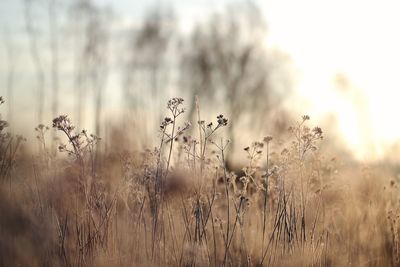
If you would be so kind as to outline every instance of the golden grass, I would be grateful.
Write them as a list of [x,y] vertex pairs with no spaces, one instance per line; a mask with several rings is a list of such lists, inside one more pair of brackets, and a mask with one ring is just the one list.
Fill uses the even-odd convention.
[[23,154],[14,153],[22,139],[15,140],[1,131],[1,149],[0,237],[0,266],[7,266],[399,266],[400,203],[397,181],[393,169],[375,165],[367,168],[355,163],[348,164],[336,159],[326,159],[318,147],[324,135],[319,127],[309,128],[309,116],[304,116],[289,129],[290,138],[282,144],[273,143],[276,138],[267,137],[243,149],[249,159],[239,168],[227,167],[226,157],[229,152],[229,142],[219,136],[219,129],[228,125],[228,120],[220,114],[214,123],[203,121],[198,110],[198,121],[192,125],[194,137],[188,136],[190,124],[180,124],[183,99],[175,98],[168,102],[169,116],[160,125],[160,142],[155,149],[142,152],[103,153],[95,148],[99,138],[85,132],[77,132],[66,115],[53,120],[53,127],[69,141],[59,147],[60,152],[68,154],[68,158],[54,155],[46,146],[46,126],[37,127],[41,152],[33,158]]

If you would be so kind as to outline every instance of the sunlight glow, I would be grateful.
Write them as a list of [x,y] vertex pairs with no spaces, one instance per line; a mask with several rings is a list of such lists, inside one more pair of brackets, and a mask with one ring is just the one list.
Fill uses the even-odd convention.
[[[285,1],[268,1],[264,7],[270,30],[266,43],[280,47],[291,56],[300,74],[298,87],[299,93],[311,101],[311,112],[326,113],[332,113],[336,115],[343,135],[347,144],[359,159],[365,159],[378,158],[383,155],[385,145],[392,143],[400,138],[400,129],[397,125],[397,116],[400,112],[400,106],[398,102],[400,98],[400,80],[397,72],[400,68],[400,37],[396,33],[400,18],[397,14],[400,7],[400,2],[387,0],[381,1],[342,0],[334,1],[320,1],[316,0],[296,1],[283,0]],[[342,93],[337,91],[332,81],[338,73],[344,74],[351,83],[348,92]]]

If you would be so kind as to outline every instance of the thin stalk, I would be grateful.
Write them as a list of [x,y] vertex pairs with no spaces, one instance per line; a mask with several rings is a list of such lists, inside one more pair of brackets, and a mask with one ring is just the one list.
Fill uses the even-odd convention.
[[265,176],[264,184],[265,188],[264,197],[263,218],[263,225],[262,242],[262,253],[264,250],[265,232],[266,228],[266,221],[267,203],[268,185],[269,167],[269,142],[267,142],[267,168],[266,166],[267,172]]

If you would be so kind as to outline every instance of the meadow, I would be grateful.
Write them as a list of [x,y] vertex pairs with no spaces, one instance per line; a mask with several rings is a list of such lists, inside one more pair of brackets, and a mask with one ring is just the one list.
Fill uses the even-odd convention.
[[[104,140],[83,130],[78,130],[67,115],[60,115],[47,125],[41,124],[35,128],[37,153],[32,155],[23,150],[26,143],[34,141],[8,133],[8,121],[0,120],[0,266],[399,266],[400,203],[396,169],[383,163],[366,165],[339,156],[334,156],[319,147],[325,142],[323,129],[315,125],[309,115],[299,116],[297,120],[287,122],[290,126],[282,136],[266,136],[237,151],[247,157],[239,167],[228,162],[231,142],[220,131],[236,121],[216,113],[213,121],[203,121],[201,105],[195,104],[196,120],[184,123],[186,101],[177,97],[169,100],[164,110],[165,118],[161,121],[157,132],[158,142],[148,149],[136,150],[126,145],[123,151],[109,147],[106,152],[98,147]],[[52,131],[59,137],[55,150],[49,141]]]

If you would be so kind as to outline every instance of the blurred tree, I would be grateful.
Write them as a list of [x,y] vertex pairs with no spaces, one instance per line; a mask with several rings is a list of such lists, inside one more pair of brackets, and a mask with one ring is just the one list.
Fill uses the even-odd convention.
[[[51,79],[52,99],[52,103],[51,107],[52,111],[52,117],[54,118],[58,116],[58,108],[59,104],[58,100],[59,96],[59,67],[58,60],[59,56],[58,41],[58,28],[57,13],[58,9],[56,0],[48,0],[49,32],[51,60]],[[56,135],[55,131],[52,131],[52,136],[51,147],[52,153],[55,153],[57,146],[55,142]]]
[[83,31],[77,33],[79,39],[78,44],[76,83],[76,88],[77,92],[76,96],[78,125],[82,125],[82,117],[86,107],[85,101],[88,88],[92,90],[94,98],[94,114],[95,132],[98,136],[102,134],[101,126],[103,101],[107,81],[108,69],[108,46],[109,36],[110,14],[109,10],[98,7],[89,0],[78,0],[71,8],[72,19],[79,24],[76,26]]
[[[9,122],[13,122],[14,118],[14,105],[15,75],[16,61],[15,44],[9,31],[7,27],[5,30],[5,39],[4,37],[5,45],[5,49],[7,52],[7,67],[8,71],[7,75],[6,88],[7,89],[6,98],[8,109],[7,119]],[[12,123],[10,127],[11,129],[12,127]]]
[[108,40],[108,31],[107,27],[108,23],[105,19],[105,14],[98,11],[93,14],[87,29],[87,33],[88,39],[85,50],[86,50],[89,56],[91,86],[92,86],[94,94],[95,112],[95,133],[101,136],[102,132],[101,126],[103,101],[104,95],[104,90],[106,86],[108,70],[107,60],[108,54],[107,50]]
[[[157,8],[150,11],[146,16],[140,28],[133,28],[128,39],[128,46],[124,55],[123,62],[123,100],[131,117],[137,117],[139,126],[145,132],[142,138],[147,139],[149,127],[147,120],[153,125],[155,120],[160,122],[163,110],[161,107],[165,105],[166,99],[165,92],[168,88],[170,76],[171,63],[168,57],[168,52],[171,48],[175,29],[175,21],[173,13],[167,9]],[[139,140],[137,141],[146,143],[149,140]]]
[[[263,123],[266,115],[273,109],[277,107],[290,88],[287,72],[283,71],[283,67],[287,62],[287,58],[276,50],[266,49],[266,25],[259,8],[251,3],[229,7],[224,15],[215,15],[205,26],[198,26],[192,35],[190,43],[182,59],[182,74],[187,88],[193,96],[197,95],[215,105],[220,105],[227,109],[229,118],[233,122],[228,124],[228,132],[234,147],[236,128],[243,126],[245,120],[250,123],[250,127],[254,128]],[[194,103],[191,103],[190,117],[194,116]]]
[[93,6],[90,0],[77,0],[71,3],[69,10],[69,17],[73,30],[74,48],[73,50],[75,54],[74,65],[75,63],[74,69],[75,75],[74,79],[75,99],[75,110],[77,125],[79,127],[85,123],[84,118],[84,111],[86,108],[86,100],[88,85],[87,86],[88,66],[88,58],[87,51],[85,48],[87,41],[85,28],[87,28],[89,15],[92,12]]
[[24,0],[24,5],[25,25],[29,40],[30,53],[32,58],[33,64],[36,72],[37,84],[37,124],[43,123],[44,100],[45,80],[45,76],[44,71],[41,54],[41,50],[39,49],[38,42],[37,25],[33,22],[37,21],[33,14],[33,10],[34,0]]

